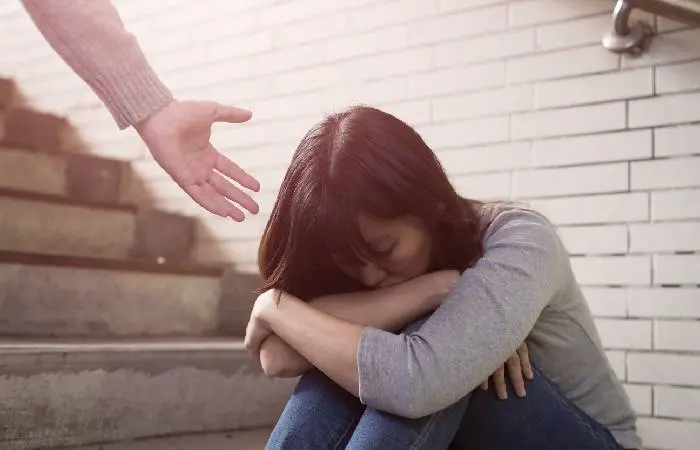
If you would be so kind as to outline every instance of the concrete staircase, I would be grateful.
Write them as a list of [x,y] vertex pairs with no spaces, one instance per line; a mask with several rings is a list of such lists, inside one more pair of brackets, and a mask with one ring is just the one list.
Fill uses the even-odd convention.
[[134,176],[127,163],[71,152],[69,123],[64,119],[19,105],[13,81],[0,79],[0,399],[0,448],[4,450],[43,449],[104,443],[182,434],[269,427],[274,424],[295,382],[268,379],[244,351],[242,337],[259,279],[231,268],[198,264],[191,259],[196,238],[194,219],[149,208],[129,201]]

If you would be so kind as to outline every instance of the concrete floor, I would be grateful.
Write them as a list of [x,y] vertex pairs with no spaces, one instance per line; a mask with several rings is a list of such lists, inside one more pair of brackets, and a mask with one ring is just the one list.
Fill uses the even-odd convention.
[[236,431],[225,433],[217,433],[182,436],[141,440],[109,444],[104,444],[80,447],[72,447],[66,450],[191,450],[195,449],[210,450],[263,450],[271,429],[257,429],[256,430]]

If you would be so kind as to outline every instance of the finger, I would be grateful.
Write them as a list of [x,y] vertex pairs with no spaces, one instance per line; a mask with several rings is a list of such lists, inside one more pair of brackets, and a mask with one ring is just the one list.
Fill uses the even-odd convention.
[[214,122],[242,123],[248,121],[252,116],[252,111],[232,106],[222,105],[215,102],[207,102],[214,107]]
[[509,358],[506,364],[508,371],[509,377],[513,386],[515,392],[518,397],[523,397],[526,395],[524,381],[520,363],[520,359],[517,354],[517,353],[510,358]]
[[483,381],[480,386],[482,390],[488,390],[488,379],[487,379]]
[[253,214],[256,214],[259,210],[258,204],[247,194],[236,187],[221,175],[215,172],[212,175],[209,181],[211,186],[220,194],[230,200],[240,205]]
[[185,191],[201,206],[213,213],[223,217],[230,217],[239,222],[243,221],[245,217],[242,211],[229,202],[220,194],[215,191],[213,187],[207,184],[201,185],[192,185],[184,187]]
[[260,182],[257,180],[232,161],[227,157],[220,153],[212,146],[209,147],[217,152],[218,157],[215,166],[216,170],[225,176],[236,181],[242,186],[256,192],[260,191]]
[[507,392],[505,380],[505,375],[504,366],[501,366],[492,376],[494,387],[497,395],[500,399],[505,400],[507,399]]
[[526,344],[524,343],[518,348],[517,353],[520,359],[521,368],[523,373],[527,379],[533,379],[534,375],[531,363],[529,357],[529,352]]

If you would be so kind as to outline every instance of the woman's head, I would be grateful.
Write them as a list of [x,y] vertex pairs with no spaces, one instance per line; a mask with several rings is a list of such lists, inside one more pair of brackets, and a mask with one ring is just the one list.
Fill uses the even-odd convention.
[[265,280],[264,289],[277,288],[306,299],[322,295],[366,288],[383,287],[402,282],[432,270],[451,269],[464,270],[481,255],[479,222],[472,204],[458,196],[433,152],[410,126],[391,115],[371,107],[358,106],[329,116],[310,130],[300,142],[282,183],[277,200],[262,238],[259,255],[259,268]]

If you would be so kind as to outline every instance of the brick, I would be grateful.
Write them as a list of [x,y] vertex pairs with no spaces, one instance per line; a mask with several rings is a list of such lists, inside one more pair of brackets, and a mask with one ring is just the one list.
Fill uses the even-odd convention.
[[[599,43],[602,37],[611,31],[611,16],[609,13],[585,18],[551,24],[540,25],[536,29],[536,44],[538,50],[549,50],[580,46],[588,44]],[[629,21],[634,24],[641,19],[649,23],[654,23],[654,19],[653,15],[640,9],[632,9]]]
[[379,28],[396,24],[410,22],[428,16],[434,15],[437,11],[437,6],[436,2],[428,2],[421,0],[401,0],[384,3],[385,2],[369,2],[366,6],[348,11],[348,21],[352,30],[362,30]]
[[656,92],[660,94],[674,93],[700,89],[700,81],[697,75],[700,71],[700,61],[666,66],[660,66],[655,68]]
[[624,194],[604,195],[554,199],[534,200],[530,202],[532,207],[542,212],[558,225],[609,223],[643,221],[647,220],[649,215],[648,194],[642,193],[634,193],[632,194]]
[[651,193],[651,198],[652,216],[653,220],[666,220],[685,219],[700,218],[700,209],[692,206],[700,204],[700,189],[686,189],[684,190],[660,191]]
[[651,69],[644,68],[635,70],[588,76],[577,78],[551,81],[540,83],[535,86],[536,104],[537,109],[616,100],[648,96],[653,95],[653,74]]
[[438,152],[437,155],[444,167],[448,169],[451,174],[465,174],[483,172],[507,170],[529,166],[531,157],[530,144],[525,142],[501,144],[488,146],[449,150]]
[[506,76],[509,83],[517,83],[582,75],[617,70],[619,56],[606,51],[602,46],[585,47],[516,58],[506,61]]
[[605,350],[606,356],[613,370],[617,376],[621,380],[626,380],[626,352],[618,350]]
[[697,442],[700,442],[700,424],[693,422],[685,422],[674,420],[658,418],[640,418],[637,422],[637,428],[646,448],[651,448],[667,450],[694,450],[697,446]]
[[625,104],[621,102],[604,104],[534,112],[521,114],[516,114],[511,117],[511,131],[513,139],[523,139],[582,134],[618,130],[625,127]]
[[505,72],[504,63],[499,61],[461,68],[437,70],[422,74],[417,74],[410,77],[406,80],[408,95],[417,97],[447,94],[463,91],[476,90],[503,85],[505,81]]
[[635,317],[666,318],[682,318],[689,319],[696,318],[700,319],[700,289],[696,288],[634,288],[630,290],[629,305],[629,315]]
[[376,105],[383,110],[397,117],[403,121],[413,126],[431,122],[431,104],[429,100],[415,100],[411,101],[408,101],[383,105]]
[[371,80],[361,80],[357,82],[334,86],[329,87],[324,93],[325,98],[323,102],[326,107],[331,107],[334,109],[341,109],[352,103],[367,103],[400,101],[420,97],[408,95],[408,77],[392,77],[388,78]]
[[630,400],[632,407],[637,414],[642,415],[652,415],[652,387],[648,385],[632,384],[622,384]]
[[700,284],[700,255],[695,254],[691,255],[656,255],[654,267],[654,284]]
[[534,31],[530,29],[507,31],[502,33],[479,36],[453,41],[438,43],[435,48],[436,54],[436,66],[441,67],[459,65],[464,65],[481,61],[503,59],[515,56],[528,54],[534,52]]
[[463,0],[438,0],[438,11],[443,12],[452,12],[461,10],[470,9],[481,7],[502,2],[502,0],[470,0],[466,2]]
[[694,28],[693,29],[678,31],[655,36],[653,45],[651,45],[648,51],[638,57],[633,58],[625,57],[621,59],[623,68],[665,64],[687,60],[695,59],[700,57],[700,48],[696,45],[700,38],[700,29]]
[[633,100],[629,102],[629,126],[634,128],[674,124],[700,120],[700,108],[696,108],[700,101],[700,93],[667,95],[647,99]]
[[451,181],[456,190],[461,196],[482,200],[503,200],[511,198],[511,177],[509,173],[498,173],[494,174],[462,175],[451,177]]
[[493,117],[429,125],[423,127],[419,130],[428,144],[434,150],[466,146],[474,146],[507,141],[509,134],[507,117]]
[[634,382],[658,384],[669,384],[693,386],[700,386],[700,356],[690,355],[683,355],[659,353],[629,353],[627,357],[627,373],[628,381]]
[[538,166],[553,166],[615,161],[622,161],[652,158],[652,130],[638,130],[636,131],[629,131],[540,140],[533,142],[533,165]]
[[631,162],[631,190],[688,187],[700,186],[700,157]]
[[318,20],[314,18],[296,22],[276,27],[271,30],[272,34],[272,43],[277,47],[281,47],[303,43],[323,40],[347,32],[349,27],[348,17],[345,15],[334,15],[327,15],[323,20]]
[[433,18],[426,18],[410,25],[408,35],[410,45],[422,45],[470,35],[482,34],[505,29],[507,17],[507,5],[501,5],[491,8],[487,8],[446,15]]
[[700,352],[700,321],[670,320],[657,320],[655,323],[654,338],[654,348],[658,350],[679,351]]
[[700,125],[687,125],[654,129],[654,153],[657,157],[700,154]]
[[345,80],[360,80],[410,74],[416,72],[420,72],[433,69],[433,53],[431,48],[421,47],[398,51],[355,59],[342,65],[341,68],[346,74]]
[[577,255],[590,254],[617,254],[626,253],[628,248],[628,233],[626,225],[607,225],[603,226],[591,226],[559,227],[558,231],[569,253]]
[[682,29],[686,29],[692,27],[685,23],[674,20],[661,16],[657,16],[657,31],[660,33]]
[[555,50],[570,47],[574,47],[599,42],[604,35],[610,31],[611,23],[610,15],[598,15],[575,20],[537,26],[536,31],[536,46],[538,50]]
[[64,143],[69,131],[69,125],[66,119],[52,114],[38,112],[21,108],[13,108],[6,113],[4,119],[4,130],[1,142],[6,146],[33,150],[48,151],[63,151]]
[[[167,73],[190,67],[205,65],[212,65],[235,58],[240,59],[245,56],[264,54],[264,58],[271,57],[276,54],[272,51],[271,37],[269,33],[251,33],[234,39],[218,40],[203,42],[185,42],[178,48],[169,48],[156,53],[152,59],[152,65],[161,73]],[[302,59],[303,54],[294,54],[299,58],[296,63],[289,63],[292,65],[296,64],[307,65]]]
[[252,74],[255,76],[264,75],[288,71],[299,68],[311,66],[319,64],[329,59],[326,47],[321,43],[305,44],[275,51],[262,53],[256,56],[252,60]]
[[590,286],[635,285],[648,285],[651,281],[651,257],[639,255],[632,256],[607,256],[585,257],[572,257],[571,262],[574,273],[579,283]]
[[651,349],[652,343],[652,322],[648,320],[601,319],[596,319],[595,324],[603,344],[604,348],[645,350]]
[[525,198],[555,196],[562,196],[574,194],[591,194],[621,191],[626,191],[628,187],[628,167],[626,163],[617,163],[613,164],[575,167],[568,168],[542,169],[516,172],[514,176],[514,195],[518,198]]
[[693,223],[686,222],[666,223],[630,224],[630,252],[668,252],[679,251],[700,250],[700,222]]
[[334,60],[343,59],[376,53],[387,52],[404,48],[408,45],[408,27],[404,25],[372,31],[360,34],[354,34],[349,36],[331,40],[327,44],[327,54],[329,60]]
[[598,13],[610,11],[612,7],[609,2],[602,0],[589,0],[584,2],[572,0],[561,0],[556,2],[552,2],[547,0],[526,0],[512,3],[511,5],[509,19],[510,26],[519,26],[536,24],[577,18]]
[[339,3],[331,2],[327,2],[320,0],[299,0],[292,2],[275,2],[274,7],[268,7],[263,10],[261,15],[260,24],[263,27],[273,27],[281,24],[303,19],[328,13],[337,13],[349,9],[362,6],[367,4],[370,0],[350,0]]
[[510,112],[514,112],[531,110],[533,106],[533,91],[531,86],[516,86],[495,90],[436,98],[432,102],[433,119],[436,121],[451,120],[474,117],[505,114]]
[[654,386],[655,409],[654,413],[659,416],[676,418],[700,420],[700,389],[693,389],[665,386]]
[[620,288],[585,287],[582,290],[591,311],[594,317],[623,317],[627,316],[627,306],[628,290]]
[[266,120],[270,120],[286,118],[291,118],[308,115],[321,115],[323,111],[321,107],[324,97],[322,92],[311,92],[275,98],[271,98],[261,101],[252,103],[248,106],[253,112],[256,122]]

